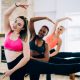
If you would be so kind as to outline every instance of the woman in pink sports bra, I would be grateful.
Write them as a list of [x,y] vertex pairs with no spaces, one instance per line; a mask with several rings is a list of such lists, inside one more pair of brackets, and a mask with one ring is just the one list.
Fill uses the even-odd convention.
[[[10,80],[23,80],[24,78],[24,65],[28,63],[27,62],[30,60],[30,56],[29,43],[29,32],[27,27],[28,25],[28,20],[23,16],[18,16],[15,20],[14,25],[13,23],[13,27],[12,29],[10,23],[9,19],[14,10],[19,7],[20,8],[22,8],[26,10],[28,7],[29,6],[25,3],[22,3],[18,2],[14,4],[8,9],[6,11],[4,14],[4,22],[5,38],[4,46],[5,50],[5,54],[7,62],[8,67],[8,71],[5,72],[2,79],[8,76],[10,76]],[[21,57],[22,56],[24,57]]]

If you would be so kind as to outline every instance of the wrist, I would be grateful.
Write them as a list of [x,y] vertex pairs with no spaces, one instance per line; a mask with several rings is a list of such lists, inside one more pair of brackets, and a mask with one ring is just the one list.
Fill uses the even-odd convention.
[[14,68],[13,67],[13,69],[10,69],[13,74],[16,70]]

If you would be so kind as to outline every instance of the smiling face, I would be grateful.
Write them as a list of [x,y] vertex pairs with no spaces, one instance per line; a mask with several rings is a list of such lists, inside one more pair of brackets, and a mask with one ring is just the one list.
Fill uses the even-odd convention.
[[18,30],[21,31],[24,25],[24,21],[20,18],[16,18],[15,23],[14,21],[13,28],[14,30]]
[[64,32],[65,28],[63,26],[59,26],[56,31],[57,34],[62,34]]
[[38,35],[41,39],[42,38],[47,35],[49,31],[47,27],[43,26],[42,27],[38,33]]

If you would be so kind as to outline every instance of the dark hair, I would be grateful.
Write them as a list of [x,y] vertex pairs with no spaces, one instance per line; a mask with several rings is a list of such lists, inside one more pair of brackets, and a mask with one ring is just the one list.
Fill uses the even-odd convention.
[[48,30],[49,33],[49,28],[45,25],[41,26],[44,27]]
[[20,31],[20,37],[22,40],[26,40],[25,39],[27,35],[27,30],[28,22],[27,18],[23,16],[20,16],[16,18],[21,18],[24,22],[23,30]]

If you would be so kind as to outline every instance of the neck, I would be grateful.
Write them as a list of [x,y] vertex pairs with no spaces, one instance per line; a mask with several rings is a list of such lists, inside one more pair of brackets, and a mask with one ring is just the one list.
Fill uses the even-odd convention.
[[20,32],[15,31],[13,31],[13,34],[17,36],[21,35],[18,33]]
[[57,33],[55,35],[57,38],[61,35]]

